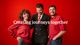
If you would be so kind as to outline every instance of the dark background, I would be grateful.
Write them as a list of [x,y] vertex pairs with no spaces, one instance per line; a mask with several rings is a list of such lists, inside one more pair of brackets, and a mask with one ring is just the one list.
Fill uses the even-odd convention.
[[49,15],[48,10],[49,5],[53,5],[52,4],[56,5],[57,9],[58,16],[59,14],[64,20],[68,20],[69,21],[66,28],[67,30],[66,34],[63,36],[63,45],[80,45],[80,36],[79,32],[80,34],[80,28],[79,30],[80,26],[79,22],[80,24],[80,19],[79,14],[80,16],[79,12],[80,14],[80,4],[79,6],[80,2],[79,0],[0,0],[0,45],[17,45],[17,40],[11,37],[7,29],[8,29],[8,28],[12,23],[13,20],[17,20],[20,12],[22,9],[29,9],[31,13],[31,15],[35,13],[36,13],[35,6],[37,3],[42,3],[44,6],[44,11],[47,15],[48,13]]

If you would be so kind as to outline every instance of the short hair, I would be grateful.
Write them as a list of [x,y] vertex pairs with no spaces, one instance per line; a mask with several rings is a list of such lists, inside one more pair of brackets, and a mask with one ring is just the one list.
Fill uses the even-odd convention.
[[54,7],[56,10],[56,6],[54,5],[50,5],[49,8],[52,7]]
[[27,13],[28,15],[28,20],[30,20],[30,11],[28,10],[23,9],[20,13],[19,19],[23,21],[23,14]]
[[44,8],[43,4],[39,3],[35,6],[38,8],[40,8],[44,9]]

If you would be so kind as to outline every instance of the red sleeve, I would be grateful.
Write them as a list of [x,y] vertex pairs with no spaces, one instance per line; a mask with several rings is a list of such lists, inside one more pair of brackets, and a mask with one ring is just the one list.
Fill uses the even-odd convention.
[[8,29],[8,30],[12,30],[17,29],[19,25],[18,24],[15,24],[11,25]]
[[[61,31],[66,30],[64,28],[64,24],[59,24],[60,29]],[[61,17],[59,17],[59,21],[62,21],[63,23],[63,21]]]
[[12,25],[8,28],[8,32],[9,31],[11,36],[16,37],[16,32],[19,26],[18,24],[14,24]]

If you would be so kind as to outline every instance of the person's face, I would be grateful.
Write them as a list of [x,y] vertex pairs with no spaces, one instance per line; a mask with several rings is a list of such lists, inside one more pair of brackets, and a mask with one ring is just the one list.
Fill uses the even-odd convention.
[[30,15],[26,13],[24,14],[23,15],[23,19],[28,20],[28,15]]
[[36,8],[36,10],[38,14],[42,14],[43,13],[43,9],[41,8]]
[[54,7],[50,7],[49,10],[50,15],[54,15],[56,13],[56,9]]

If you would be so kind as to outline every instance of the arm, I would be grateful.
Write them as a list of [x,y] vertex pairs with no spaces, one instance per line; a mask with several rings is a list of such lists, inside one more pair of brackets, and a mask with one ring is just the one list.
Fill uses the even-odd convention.
[[10,31],[11,31],[18,28],[18,25],[16,24],[11,25],[8,29]]
[[30,28],[32,29],[34,25],[33,23],[32,25],[32,23],[34,20],[34,14],[31,19],[31,22]]
[[16,33],[16,29],[18,28],[18,25],[14,24],[12,25],[8,28],[8,32],[9,31],[11,36],[15,37]]
[[18,21],[14,20],[12,25],[11,26],[10,25],[8,29],[9,31],[12,30],[17,29],[19,25],[19,23],[20,25],[22,21]]
[[[55,40],[63,35],[66,31],[64,27],[64,24],[59,24],[60,32],[52,39]],[[64,21],[60,18],[59,16],[59,21]]]
[[61,31],[52,39],[55,40],[63,35],[66,31]]

